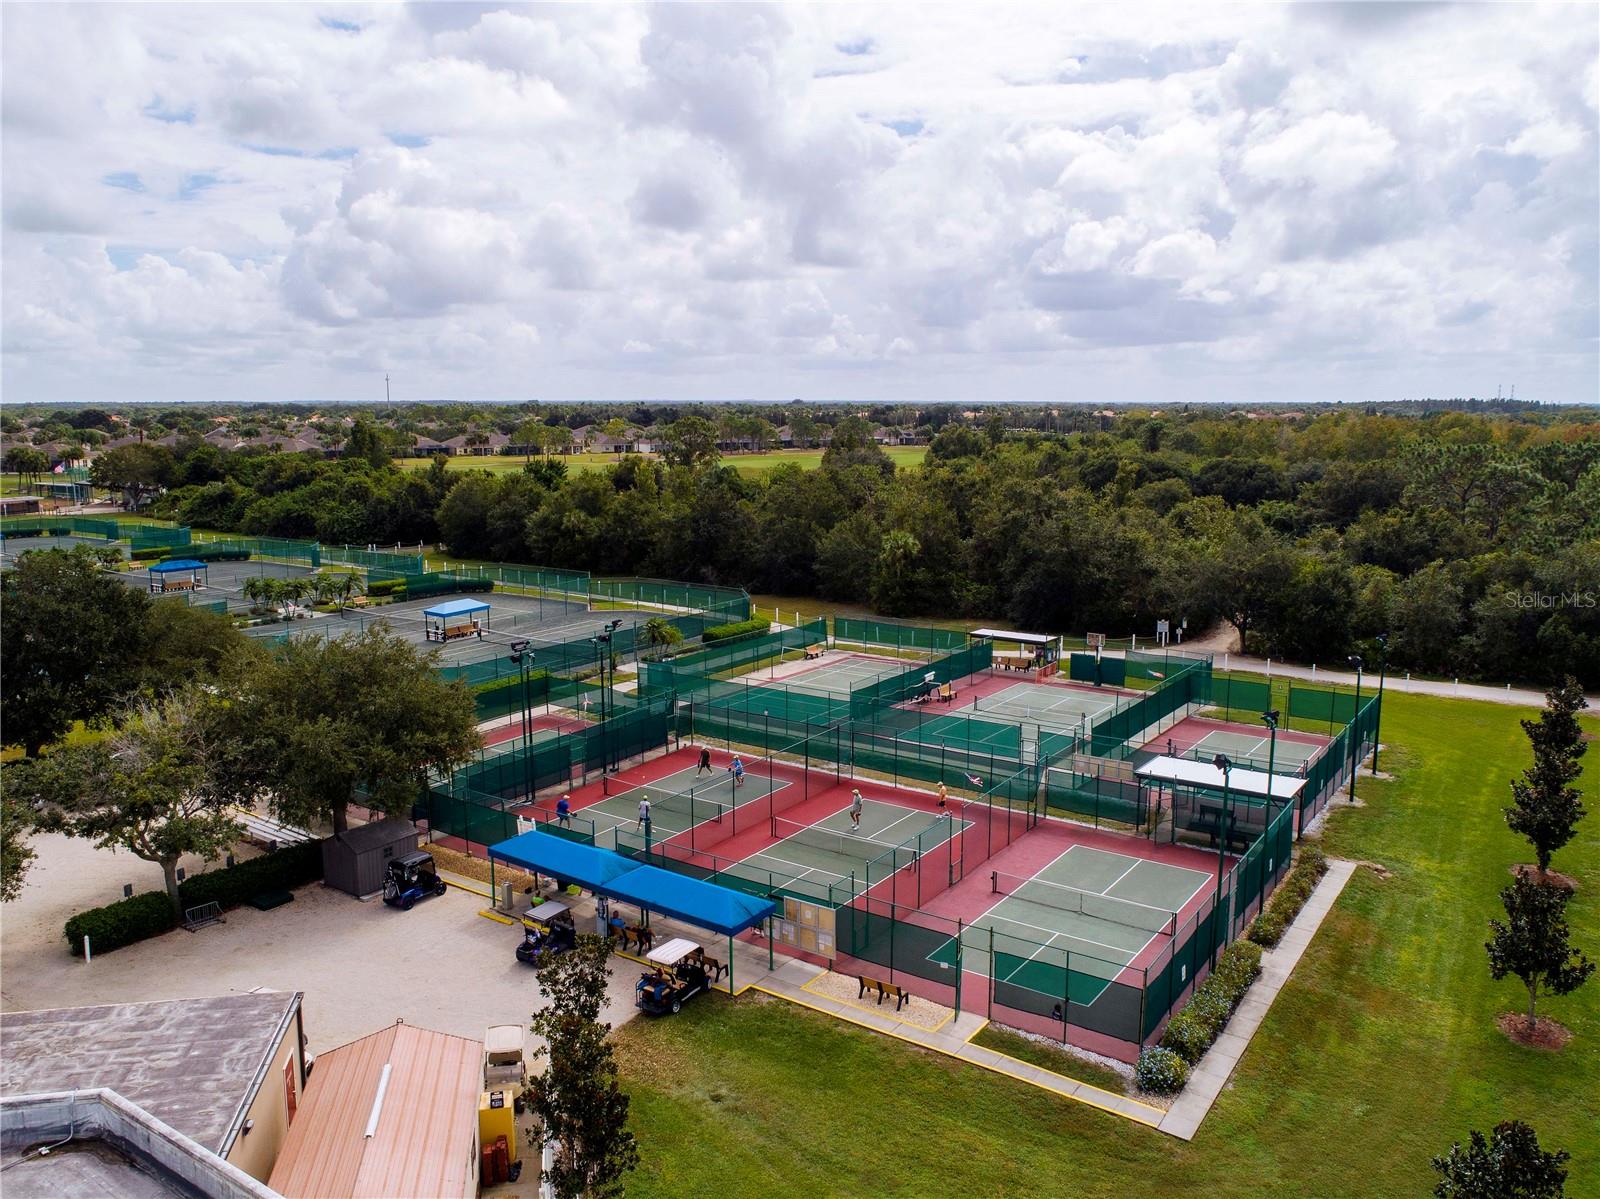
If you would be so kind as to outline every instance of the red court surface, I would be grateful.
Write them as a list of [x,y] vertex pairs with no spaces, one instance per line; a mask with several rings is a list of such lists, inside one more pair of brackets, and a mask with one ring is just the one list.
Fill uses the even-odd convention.
[[[520,714],[507,718],[503,718],[487,729],[479,727],[485,746],[501,745],[518,740],[523,736],[523,726]],[[544,714],[532,718],[532,726],[535,731],[545,731],[564,733],[572,732],[595,726],[596,721],[586,722],[574,717],[565,717],[553,714]]]
[[1236,764],[1264,770],[1271,752],[1275,774],[1293,774],[1300,765],[1314,760],[1331,742],[1331,738],[1313,733],[1280,728],[1277,733],[1275,750],[1264,725],[1230,722],[1205,717],[1189,716],[1141,746],[1141,755],[1160,754],[1196,757],[1196,750],[1221,752],[1235,760]]

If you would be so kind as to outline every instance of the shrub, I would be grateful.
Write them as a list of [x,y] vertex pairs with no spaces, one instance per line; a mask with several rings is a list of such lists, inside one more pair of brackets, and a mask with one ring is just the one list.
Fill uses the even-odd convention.
[[1224,1028],[1249,986],[1260,973],[1261,947],[1245,942],[1236,942],[1223,950],[1212,973],[1196,987],[1188,1003],[1169,1022],[1160,1043],[1191,1064],[1197,1063]]
[[[320,842],[290,846],[229,867],[192,876],[179,885],[182,906],[188,908],[215,901],[225,909],[238,906],[261,892],[290,889],[323,877]],[[75,915],[66,922],[64,932],[74,956],[82,956],[84,935],[89,937],[93,953],[107,952],[166,932],[176,925],[170,900],[165,891],[153,891]]]
[[212,545],[210,546],[193,546],[188,552],[188,556],[196,560],[204,562],[237,561],[248,561],[251,557],[251,551],[246,548],[240,548],[223,545]]
[[176,924],[170,899],[164,891],[150,891],[102,907],[90,909],[74,916],[66,922],[64,932],[74,956],[83,956],[83,940],[88,936],[93,954],[104,953],[170,931]]
[[171,547],[161,546],[151,546],[132,549],[129,554],[130,561],[149,561],[161,559],[171,556]]
[[765,633],[770,630],[771,621],[764,617],[757,616],[741,622],[709,627],[703,630],[701,638],[703,644],[709,644],[734,638]]
[[321,843],[314,841],[285,847],[261,857],[239,862],[228,868],[208,871],[189,877],[179,887],[184,908],[215,901],[225,909],[238,906],[265,891],[287,890],[323,878]]
[[406,581],[402,578],[373,581],[368,583],[366,590],[367,596],[376,598],[393,595],[404,590]]
[[1179,1091],[1186,1084],[1189,1073],[1189,1064],[1175,1052],[1161,1047],[1147,1047],[1141,1051],[1135,1067],[1135,1079],[1141,1090],[1155,1094],[1170,1094]]
[[1318,846],[1304,845],[1300,849],[1297,861],[1246,934],[1248,940],[1262,946],[1271,947],[1277,944],[1327,870],[1326,857]]

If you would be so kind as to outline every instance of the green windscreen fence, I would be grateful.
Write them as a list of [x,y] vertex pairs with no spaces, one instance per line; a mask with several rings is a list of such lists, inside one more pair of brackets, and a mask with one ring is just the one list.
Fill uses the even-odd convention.
[[750,597],[742,589],[641,578],[591,578],[589,582],[589,595],[593,603],[610,606],[679,609],[717,615],[713,624],[738,623],[751,617]]
[[1108,686],[1122,686],[1126,680],[1127,670],[1126,662],[1121,657],[1105,657],[1088,653],[1071,653],[1069,661],[1069,677],[1075,681]]
[[52,535],[97,537],[109,540],[119,540],[123,533],[117,521],[108,519],[54,515],[46,516],[0,517],[0,536],[29,536]]
[[872,647],[949,651],[959,649],[966,645],[969,639],[963,631],[883,620],[840,617],[834,620],[834,639],[838,641]]
[[1266,681],[1226,676],[1218,676],[1213,679],[1208,701],[1211,706],[1222,710],[1227,717],[1239,716],[1253,723],[1266,711],[1272,707],[1270,684]]
[[323,557],[329,562],[359,567],[365,569],[391,572],[396,575],[418,575],[427,573],[428,569],[425,557],[421,552],[407,552],[396,550],[372,550],[346,545],[323,545],[322,550]]
[[168,527],[149,525],[133,525],[130,530],[130,540],[132,548],[136,550],[147,548],[188,546],[192,540],[191,528],[185,527]]
[[673,656],[670,661],[675,670],[692,671],[699,674],[739,673],[763,662],[781,660],[786,656],[819,644],[826,644],[828,637],[826,619],[818,618],[804,625],[717,643],[707,648]]

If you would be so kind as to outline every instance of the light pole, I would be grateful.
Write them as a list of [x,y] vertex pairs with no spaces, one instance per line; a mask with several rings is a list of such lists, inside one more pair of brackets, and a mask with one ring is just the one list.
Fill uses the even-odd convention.
[[623,623],[621,619],[614,619],[607,624],[602,631],[590,639],[596,645],[600,664],[603,766],[602,773],[610,769],[609,737],[608,724],[610,716],[610,688],[607,683],[608,673],[611,669],[611,646],[614,633]]
[[[1359,735],[1356,730],[1356,720],[1351,721],[1351,771],[1348,797],[1349,803],[1354,804],[1356,799],[1355,792],[1356,777],[1359,767]],[[1359,717],[1363,660],[1359,655],[1351,655],[1347,661],[1356,671],[1355,712]]]
[[1374,746],[1372,771],[1375,775],[1378,770],[1379,748],[1381,721],[1381,707],[1386,674],[1387,652],[1389,637],[1388,633],[1381,633],[1375,638],[1380,654],[1380,680],[1378,692],[1378,708],[1374,724]]
[[531,718],[529,700],[530,669],[535,658],[527,640],[517,640],[510,645],[510,661],[518,666],[521,686],[521,722],[523,741],[523,756],[525,791],[530,802],[532,798],[531,773]]
[[[1228,814],[1230,799],[1230,774],[1233,764],[1225,755],[1218,753],[1213,760],[1213,766],[1221,771],[1223,778],[1223,795],[1222,808],[1219,814],[1218,839],[1218,862],[1216,888],[1214,904],[1220,907],[1222,900],[1222,890],[1227,840]],[[1214,947],[1218,939],[1214,935],[1213,941]]]
[[1269,730],[1269,754],[1267,788],[1266,819],[1263,826],[1261,852],[1258,856],[1261,863],[1261,887],[1258,893],[1262,896],[1262,907],[1265,902],[1264,892],[1265,888],[1266,860],[1268,847],[1265,841],[1266,833],[1271,827],[1274,815],[1273,802],[1273,789],[1275,758],[1275,745],[1280,716],[1279,710],[1273,709],[1261,714],[1261,718]]

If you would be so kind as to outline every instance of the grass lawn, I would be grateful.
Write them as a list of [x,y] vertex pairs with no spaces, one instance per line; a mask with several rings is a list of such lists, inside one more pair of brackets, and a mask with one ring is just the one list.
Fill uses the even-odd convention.
[[[786,463],[792,463],[808,470],[820,467],[823,455],[822,450],[777,450],[758,453],[725,454],[720,461],[746,475],[765,474]],[[522,456],[496,455],[473,456],[459,455],[447,458],[447,470],[485,469],[497,473],[522,471],[526,461]],[[578,453],[558,456],[568,465],[569,473],[579,473],[614,465],[621,459],[617,454]],[[884,447],[884,452],[899,466],[919,465],[926,456],[927,446]],[[431,466],[431,458],[396,458],[396,465],[407,468],[425,469]]]
[[[1323,837],[1330,854],[1382,864],[1392,877],[1358,870],[1195,1140],[1186,1144],[1092,1109],[775,1000],[708,998],[668,1021],[635,1021],[616,1034],[624,1084],[630,1095],[644,1164],[627,1186],[630,1197],[693,1195],[1117,1196],[1161,1194],[1223,1196],[1420,1196],[1432,1190],[1431,1158],[1468,1133],[1514,1116],[1532,1122],[1544,1145],[1572,1152],[1568,1196],[1600,1196],[1600,980],[1573,996],[1543,1001],[1540,1010],[1570,1026],[1576,1038],[1560,1055],[1517,1047],[1494,1029],[1496,1013],[1521,1008],[1525,997],[1515,980],[1490,981],[1482,947],[1511,863],[1528,859],[1527,849],[1503,824],[1508,782],[1528,757],[1516,707],[1390,693],[1383,728],[1393,782],[1361,780],[1362,809],[1337,811]],[[1593,958],[1600,957],[1600,751],[1594,751],[1584,783],[1591,817],[1554,864],[1581,882],[1569,913],[1575,941]]]

